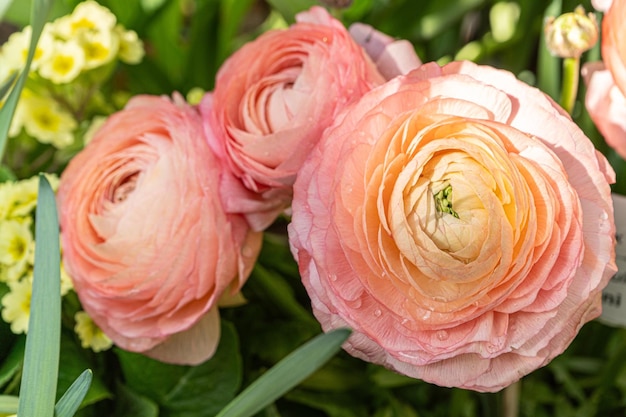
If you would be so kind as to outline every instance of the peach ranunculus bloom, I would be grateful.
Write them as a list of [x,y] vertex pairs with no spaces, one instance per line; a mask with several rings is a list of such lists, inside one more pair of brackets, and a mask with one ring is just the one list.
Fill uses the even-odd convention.
[[432,62],[371,91],[347,109],[325,133],[295,181],[289,238],[315,314],[325,331],[346,326],[355,330],[344,347],[352,355],[436,384],[483,391],[497,391],[547,363],[565,349],[584,323],[598,316],[601,310],[601,290],[616,270],[614,250],[615,229],[609,183],[614,181],[614,172],[568,115],[543,93],[519,81],[509,72],[459,61],[442,67]]
[[585,97],[585,105],[594,123],[604,138],[607,144],[617,152],[622,158],[626,159],[626,98],[615,82],[611,73],[602,62],[594,62],[583,65],[582,73],[587,87],[587,91]]
[[[255,230],[263,230],[283,211],[290,206],[293,184],[297,172],[324,130],[332,121],[339,110],[385,80],[368,54],[351,36],[342,24],[321,7],[314,7],[297,15],[295,24],[286,29],[269,31],[239,49],[225,61],[218,73],[214,92],[206,95],[200,106],[214,151],[227,162],[234,175],[239,178],[244,187],[229,187],[225,200],[228,211],[245,213]],[[392,49],[379,64],[382,71],[395,75],[412,63],[420,64],[410,44],[396,43],[390,38],[385,41]],[[401,63],[395,63],[392,57],[396,57]]]
[[626,1],[622,0],[612,2],[603,19],[602,26],[602,42],[601,49],[604,63],[588,63],[583,66],[582,74],[587,85],[587,92],[585,98],[585,105],[592,119],[607,142],[622,158],[626,159],[626,27],[624,19],[626,15]]
[[611,2],[610,7],[604,15],[602,22],[602,40],[601,46],[602,58],[606,66],[611,72],[616,83],[624,95],[626,95],[626,22],[623,17],[626,16],[626,1],[620,0]]
[[227,298],[241,287],[248,276],[260,250],[261,234],[251,231],[243,216],[224,213],[218,193],[218,184],[224,169],[207,144],[199,114],[177,94],[172,101],[168,97],[140,96],[131,99],[125,109],[111,116],[85,148],[73,158],[62,175],[58,194],[64,263],[84,309],[115,344],[124,349],[142,353],[165,362],[181,364],[197,364],[212,356],[218,344],[220,332],[218,302],[221,296]]

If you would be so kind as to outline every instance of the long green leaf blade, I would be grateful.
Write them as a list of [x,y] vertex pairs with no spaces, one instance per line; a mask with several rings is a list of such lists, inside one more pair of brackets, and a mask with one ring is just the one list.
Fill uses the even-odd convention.
[[352,331],[348,329],[338,329],[326,334],[319,335],[290,354],[254,382],[222,410],[216,417],[250,417],[273,402],[310,375],[318,369],[336,353]]
[[21,93],[29,73],[31,64],[35,53],[35,49],[50,10],[53,0],[32,0],[31,20],[32,34],[30,45],[25,65],[7,99],[0,111],[0,162],[3,158],[10,125],[12,119]]
[[[559,100],[560,91],[561,59],[551,55],[546,46],[545,34],[542,30],[541,35],[538,57],[538,70],[537,79],[539,88],[550,96],[555,100]],[[555,17],[561,14],[562,10],[562,0],[552,0],[546,9],[544,15],[544,21],[550,17]]]
[[29,328],[26,342],[23,373],[21,382],[18,415],[26,417],[53,417],[56,393],[60,348],[60,322],[61,318],[59,229],[55,197],[53,190],[44,175],[40,173],[36,213],[35,240],[36,238],[34,273]]
[[6,395],[0,395],[0,413],[7,414],[14,414],[17,412],[18,404],[18,397],[14,396]]
[[79,408],[89,389],[93,375],[91,370],[87,369],[76,379],[56,404],[55,409],[55,413],[56,417],[72,417]]

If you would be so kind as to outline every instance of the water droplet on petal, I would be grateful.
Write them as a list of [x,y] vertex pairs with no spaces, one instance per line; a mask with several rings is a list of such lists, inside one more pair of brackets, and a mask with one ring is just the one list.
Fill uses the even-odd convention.
[[436,332],[436,336],[438,340],[443,341],[447,340],[449,336],[449,333],[445,330],[440,330]]
[[328,275],[329,279],[333,282],[336,282],[337,280],[337,275],[335,274],[330,274]]
[[382,311],[380,309],[376,309],[374,312],[374,314],[376,317],[380,317],[382,315]]

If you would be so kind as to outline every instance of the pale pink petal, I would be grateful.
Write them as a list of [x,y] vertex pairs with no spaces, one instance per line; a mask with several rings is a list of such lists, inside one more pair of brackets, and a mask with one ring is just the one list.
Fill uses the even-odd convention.
[[592,119],[601,133],[604,137],[608,145],[612,147],[622,158],[626,158],[626,99],[616,85],[610,72],[601,64],[586,64],[583,68],[582,73],[587,85],[587,90],[585,98],[585,105]]
[[212,357],[217,348],[220,337],[220,323],[218,309],[214,308],[208,312],[191,328],[183,332],[177,333],[171,336],[164,342],[149,350],[141,352],[147,356],[163,362],[181,365],[197,365]]

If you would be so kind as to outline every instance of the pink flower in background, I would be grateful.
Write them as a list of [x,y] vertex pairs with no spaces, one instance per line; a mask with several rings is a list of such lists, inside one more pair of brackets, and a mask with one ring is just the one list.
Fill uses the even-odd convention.
[[84,309],[118,346],[167,362],[182,364],[197,364],[211,357],[218,345],[220,325],[217,304],[222,295],[228,297],[242,286],[249,274],[260,248],[261,235],[250,231],[244,217],[225,213],[218,194],[218,184],[224,168],[207,145],[199,115],[177,95],[173,101],[165,97],[137,96],[131,100],[125,109],[111,116],[83,151],[74,157],[63,173],[58,193],[64,262]]
[[626,1],[616,1],[603,5],[594,3],[596,8],[603,7],[608,10],[603,19],[602,28],[602,51],[603,63],[593,63],[585,64],[582,71],[583,76],[587,85],[587,91],[585,99],[585,105],[592,119],[608,144],[622,157],[626,159],[626,36],[626,23],[623,18],[626,14]]
[[626,22],[624,18],[626,15],[626,1],[623,0],[619,1],[613,1],[604,16],[602,22],[602,42],[601,46],[602,58],[606,66],[611,72],[616,83],[624,95],[626,95]]
[[613,211],[608,183],[614,181],[614,172],[568,115],[543,93],[521,82],[508,72],[460,61],[443,67],[430,63],[369,92],[336,119],[304,165],[294,185],[293,214],[289,230],[291,246],[316,315],[325,331],[346,326],[355,330],[344,348],[355,356],[432,383],[483,391],[497,391],[549,362],[566,348],[582,325],[600,314],[602,289],[615,271]]
[[588,110],[590,115],[596,126],[605,139],[606,143],[616,151],[622,158],[626,159],[626,99],[619,88],[615,83],[610,71],[601,62],[587,63],[583,67],[582,73],[587,86],[587,92],[585,98],[585,105]]
[[[245,188],[232,188],[224,194],[228,211],[246,214],[256,231],[264,229],[284,210],[290,205],[293,184],[296,174],[323,131],[332,121],[339,110],[385,80],[367,54],[350,36],[347,30],[322,7],[314,7],[308,11],[297,15],[295,24],[285,30],[274,30],[266,33],[238,50],[223,64],[218,73],[214,93],[206,95],[200,106],[211,146],[218,155],[225,160],[235,176],[241,180]],[[393,71],[388,60],[383,65],[389,72]],[[406,53],[416,55],[412,47]]]

